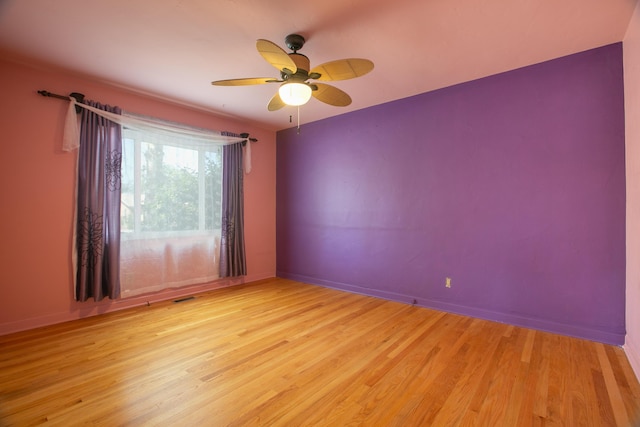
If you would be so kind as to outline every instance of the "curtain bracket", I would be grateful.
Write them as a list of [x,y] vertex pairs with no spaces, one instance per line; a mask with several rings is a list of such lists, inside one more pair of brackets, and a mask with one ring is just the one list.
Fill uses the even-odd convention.
[[[82,103],[84,100],[85,95],[81,93],[75,92],[73,92],[68,96],[61,95],[49,92],[49,91],[44,90],[40,90],[36,92],[43,96],[48,97],[52,97],[60,99],[68,100],[69,97],[73,97],[77,102]],[[82,109],[81,107],[76,106],[75,109],[77,113],[80,113]]]
[[[84,100],[85,95],[81,93],[73,92],[68,96],[75,98],[78,103],[82,103]],[[75,107],[76,113],[80,113],[82,111],[82,107],[80,107],[76,105]]]
[[248,143],[246,142],[255,142],[259,141],[255,138],[251,138],[249,137],[249,133],[242,133],[241,132],[240,137],[245,139],[242,143],[243,147],[244,146]]

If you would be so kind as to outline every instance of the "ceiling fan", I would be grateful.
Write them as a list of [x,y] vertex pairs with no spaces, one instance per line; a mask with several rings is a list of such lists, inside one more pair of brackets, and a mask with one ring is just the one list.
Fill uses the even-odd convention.
[[312,96],[320,101],[333,106],[349,106],[352,101],[349,95],[336,87],[322,83],[311,82],[308,80],[331,81],[344,80],[362,76],[371,71],[374,67],[373,62],[367,59],[353,58],[337,60],[325,63],[310,69],[310,61],[306,56],[296,52],[303,47],[305,40],[300,34],[291,34],[285,37],[285,43],[294,53],[288,53],[273,42],[262,39],[257,40],[256,48],[265,60],[280,71],[280,78],[263,77],[220,80],[211,83],[215,86],[231,86],[254,85],[273,83],[281,83],[279,90],[270,100],[268,106],[268,111],[275,111],[287,105],[297,106],[305,104]]

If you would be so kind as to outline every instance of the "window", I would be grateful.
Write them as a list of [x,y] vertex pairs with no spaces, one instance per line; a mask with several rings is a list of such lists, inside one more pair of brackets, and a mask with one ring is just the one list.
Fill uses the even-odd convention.
[[144,136],[125,129],[123,135],[121,227],[123,238],[142,238],[153,233],[161,233],[167,235],[176,235],[192,232],[219,229],[221,224],[222,170],[222,147],[212,147],[211,149],[182,147],[170,144],[145,142]]
[[123,128],[121,215],[121,284],[123,297],[174,287],[207,282],[218,278],[218,263],[220,236],[222,196],[222,150],[220,146],[206,145],[183,138],[170,137],[162,134]]

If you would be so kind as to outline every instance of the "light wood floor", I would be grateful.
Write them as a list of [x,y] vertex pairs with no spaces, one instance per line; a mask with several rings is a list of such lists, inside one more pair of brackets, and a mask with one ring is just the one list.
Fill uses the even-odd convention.
[[281,426],[519,426],[633,426],[640,418],[640,387],[621,348],[421,308],[284,280],[276,279],[200,294],[194,300],[178,303],[167,302],[0,337],[0,425],[23,426],[33,425],[176,426],[276,425]]

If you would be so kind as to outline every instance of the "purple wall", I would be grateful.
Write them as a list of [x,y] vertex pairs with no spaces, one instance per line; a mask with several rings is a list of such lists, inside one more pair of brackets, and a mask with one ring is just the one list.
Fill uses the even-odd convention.
[[[624,343],[625,251],[625,175],[622,47],[620,43],[304,125],[299,135],[292,128],[277,133],[277,276],[341,289],[425,306],[614,344]],[[451,277],[452,288],[445,288],[445,277]]]

